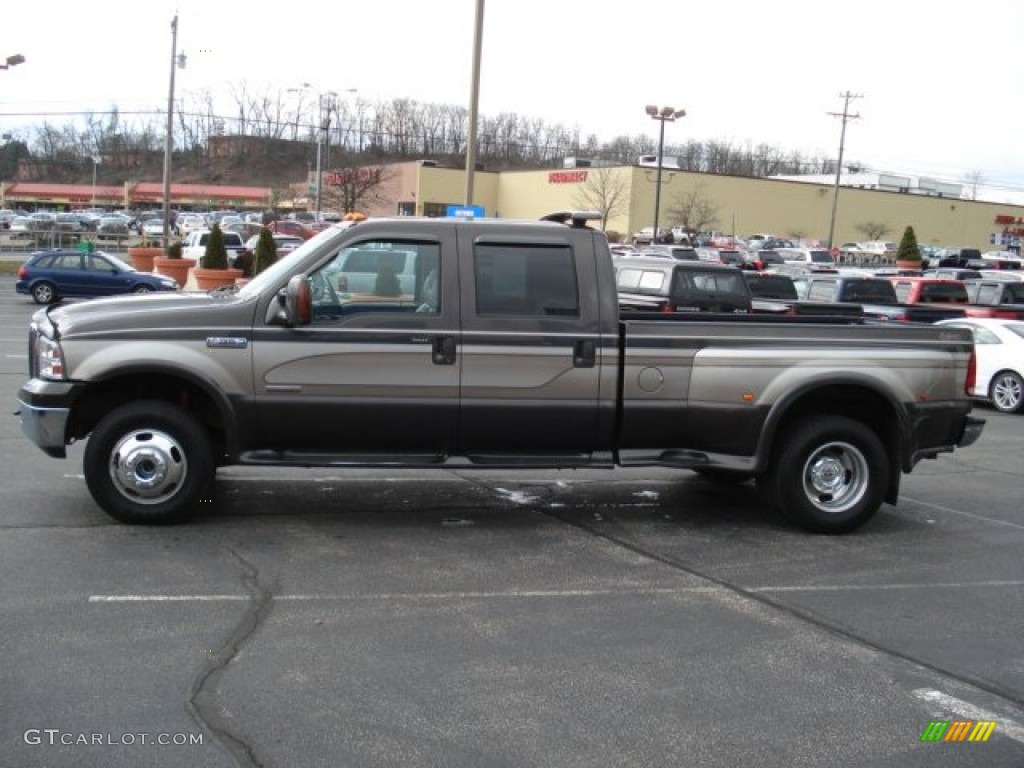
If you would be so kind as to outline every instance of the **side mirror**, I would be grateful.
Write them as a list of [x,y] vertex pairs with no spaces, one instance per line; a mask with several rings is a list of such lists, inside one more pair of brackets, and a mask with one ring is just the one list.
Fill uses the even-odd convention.
[[286,288],[277,296],[277,308],[273,310],[273,322],[291,327],[295,327],[309,324],[312,319],[312,295],[308,280],[305,275],[300,274],[290,278]]

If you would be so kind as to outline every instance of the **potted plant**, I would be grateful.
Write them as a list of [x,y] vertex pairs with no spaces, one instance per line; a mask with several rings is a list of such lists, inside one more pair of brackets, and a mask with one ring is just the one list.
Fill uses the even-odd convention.
[[226,248],[223,239],[223,235],[219,225],[215,223],[211,229],[200,264],[193,271],[197,286],[201,290],[211,290],[228,285],[232,285],[242,274],[241,269],[233,269],[229,267]]
[[188,273],[195,264],[195,260],[183,258],[183,243],[179,240],[169,244],[166,255],[155,257],[154,264],[156,271],[174,279],[178,284],[180,288],[184,288],[188,279]]
[[899,245],[896,257],[896,267],[899,269],[916,270],[920,270],[922,266],[922,257],[920,249],[918,245],[913,227],[908,225],[905,230]]
[[269,227],[263,226],[260,231],[259,237],[255,251],[255,258],[253,270],[253,274],[257,275],[269,267],[277,261],[277,247],[271,231]]

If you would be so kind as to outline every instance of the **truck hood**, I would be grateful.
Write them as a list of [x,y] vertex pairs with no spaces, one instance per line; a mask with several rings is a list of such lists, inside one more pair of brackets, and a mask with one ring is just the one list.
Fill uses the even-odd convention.
[[34,320],[52,323],[59,338],[116,333],[121,338],[134,332],[164,334],[175,330],[198,329],[212,330],[225,327],[251,329],[256,302],[253,298],[242,300],[233,292],[212,291],[208,293],[162,293],[142,294],[56,305],[36,313]]

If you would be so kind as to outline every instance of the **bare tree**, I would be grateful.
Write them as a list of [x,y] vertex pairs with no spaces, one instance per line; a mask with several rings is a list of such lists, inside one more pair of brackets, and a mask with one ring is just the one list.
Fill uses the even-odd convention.
[[986,178],[982,171],[978,170],[973,170],[963,175],[963,180],[970,188],[970,195],[969,199],[973,201],[978,199],[978,188],[986,182]]
[[890,226],[883,222],[869,220],[855,224],[855,230],[864,235],[866,240],[871,241],[875,241],[883,239],[891,230]]
[[718,205],[706,195],[705,185],[698,184],[688,192],[682,192],[675,199],[668,211],[669,219],[674,221],[688,233],[697,233],[707,231],[714,227],[718,220]]
[[327,206],[338,210],[344,213],[357,212],[387,201],[386,191],[395,175],[394,171],[387,166],[373,166],[359,165],[356,156],[346,155],[344,160],[324,176],[324,188],[323,197]]
[[601,215],[601,229],[605,231],[609,219],[626,211],[628,207],[628,187],[625,175],[607,167],[595,167],[586,170],[586,180],[575,194],[573,203],[581,208],[598,211]]

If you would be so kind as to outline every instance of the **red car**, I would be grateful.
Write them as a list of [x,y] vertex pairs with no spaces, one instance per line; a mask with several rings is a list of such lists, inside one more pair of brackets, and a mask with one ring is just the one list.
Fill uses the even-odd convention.
[[311,238],[315,233],[313,229],[300,222],[291,220],[280,220],[271,224],[271,230],[276,233],[285,234],[301,237],[304,240]]

